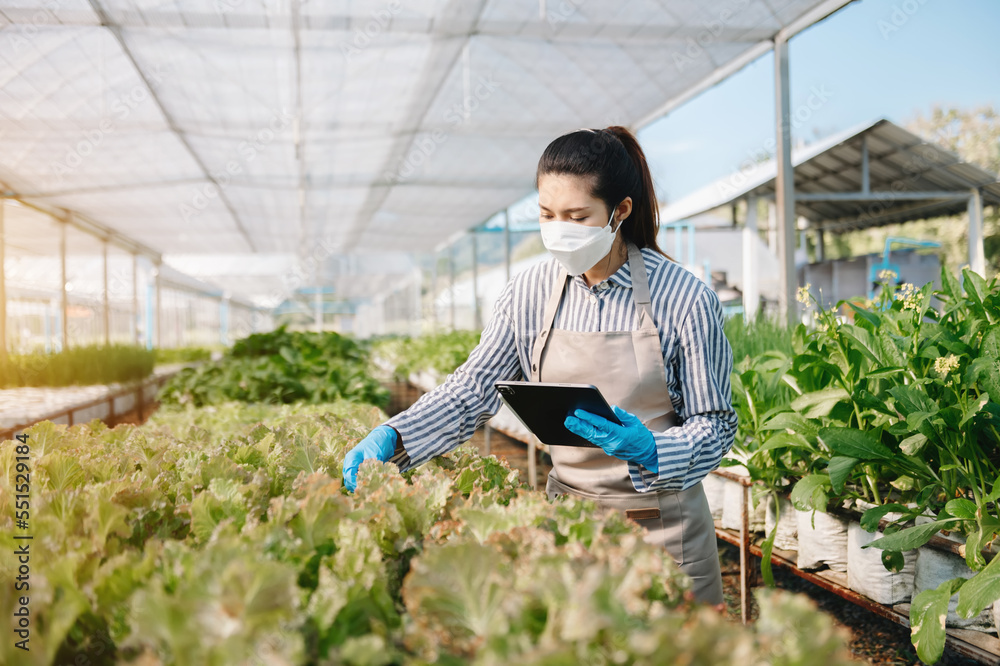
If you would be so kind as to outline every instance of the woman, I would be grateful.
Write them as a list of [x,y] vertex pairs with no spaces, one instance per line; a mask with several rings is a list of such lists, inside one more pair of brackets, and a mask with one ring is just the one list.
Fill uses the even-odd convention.
[[412,407],[379,426],[345,456],[344,483],[353,491],[360,462],[372,458],[394,462],[403,470],[422,463],[463,443],[499,409],[501,401],[493,382],[526,378],[535,381],[595,384],[612,405],[623,426],[580,410],[566,418],[565,426],[600,447],[550,447],[553,467],[545,487],[550,498],[567,493],[621,510],[648,529],[646,541],[663,545],[694,582],[695,598],[713,604],[722,604],[722,582],[713,523],[701,481],[731,448],[738,422],[731,403],[732,350],[723,333],[721,305],[716,295],[700,280],[671,260],[657,246],[658,208],[650,172],[638,141],[626,127],[614,126],[598,131],[583,128],[557,138],[544,151],[536,172],[542,242],[554,257],[512,278],[499,298],[493,316],[468,360],[439,387],[421,397]]

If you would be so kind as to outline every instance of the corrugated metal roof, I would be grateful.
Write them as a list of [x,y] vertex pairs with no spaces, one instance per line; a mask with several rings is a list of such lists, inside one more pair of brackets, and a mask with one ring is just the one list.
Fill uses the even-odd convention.
[[[796,213],[810,220],[810,226],[842,231],[963,213],[968,209],[966,199],[945,197],[915,200],[892,200],[887,193],[894,193],[903,198],[907,192],[932,192],[966,194],[973,188],[981,188],[984,204],[1000,204],[1000,185],[997,176],[918,136],[884,118],[859,125],[794,151],[792,155],[796,194],[853,194],[862,191],[862,143],[868,141],[870,196],[868,200],[796,201]],[[733,203],[750,195],[774,197],[777,163],[772,159],[718,180],[673,203],[661,208],[661,221],[665,224],[687,219]]]

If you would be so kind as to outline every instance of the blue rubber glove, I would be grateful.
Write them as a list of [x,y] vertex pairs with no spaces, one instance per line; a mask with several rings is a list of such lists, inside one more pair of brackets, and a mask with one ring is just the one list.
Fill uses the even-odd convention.
[[639,464],[654,473],[658,473],[658,458],[654,436],[636,416],[615,405],[611,407],[623,425],[616,424],[600,416],[578,409],[573,414],[566,417],[564,424],[568,430],[599,446],[609,455],[622,460]]
[[394,429],[386,425],[380,425],[373,430],[357,445],[346,454],[343,465],[343,476],[344,484],[352,493],[356,488],[358,467],[364,460],[376,459],[384,463],[390,459],[395,451],[397,435]]

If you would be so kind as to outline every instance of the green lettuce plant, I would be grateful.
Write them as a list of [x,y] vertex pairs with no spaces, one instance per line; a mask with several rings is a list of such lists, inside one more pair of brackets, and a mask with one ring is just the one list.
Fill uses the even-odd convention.
[[453,372],[457,367],[467,360],[471,352],[480,343],[481,331],[470,331],[460,330],[448,332],[423,335],[416,337],[394,336],[382,338],[374,342],[372,352],[386,367],[396,381],[404,381],[413,373],[428,370],[433,371],[442,377]]
[[[146,425],[108,428],[96,420],[70,427],[44,422],[27,429],[32,469],[32,650],[26,653],[0,642],[0,662],[32,665],[160,663],[188,664],[269,663],[425,664],[434,663],[733,663],[822,664],[846,664],[843,639],[830,620],[794,596],[762,597],[762,619],[754,629],[727,622],[713,611],[693,607],[688,598],[690,583],[663,549],[644,543],[642,529],[616,512],[600,511],[593,503],[564,498],[553,504],[541,493],[528,490],[504,462],[463,447],[405,473],[370,460],[360,467],[358,491],[348,494],[339,479],[344,453],[385,416],[375,407],[355,403],[258,405],[229,402],[210,407],[163,409]],[[13,442],[4,442],[0,453],[0,546],[9,554],[15,548],[12,500],[16,469]],[[16,602],[7,584],[0,586],[0,613],[10,618]],[[0,557],[0,579],[11,581],[17,564]]]
[[344,399],[370,403],[382,407],[388,406],[389,394],[373,376],[367,346],[334,332],[323,333],[291,331],[282,326],[272,332],[251,335],[236,342],[219,361],[203,363],[197,367],[185,368],[172,377],[160,392],[159,399],[163,404],[203,406],[234,400],[248,402],[289,403],[299,401],[322,403]]

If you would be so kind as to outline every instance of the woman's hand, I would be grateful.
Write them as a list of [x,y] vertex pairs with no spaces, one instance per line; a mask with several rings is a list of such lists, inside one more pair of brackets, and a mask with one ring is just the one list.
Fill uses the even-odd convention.
[[566,417],[564,424],[568,430],[599,446],[609,455],[625,461],[639,464],[654,473],[658,473],[658,459],[654,437],[651,431],[645,427],[637,417],[616,405],[611,408],[623,425],[618,425],[600,416],[578,409],[573,414]]
[[343,465],[343,476],[344,484],[352,493],[356,488],[358,467],[364,460],[376,459],[384,463],[392,457],[396,446],[396,430],[386,425],[380,425],[372,431],[357,445],[346,454]]

